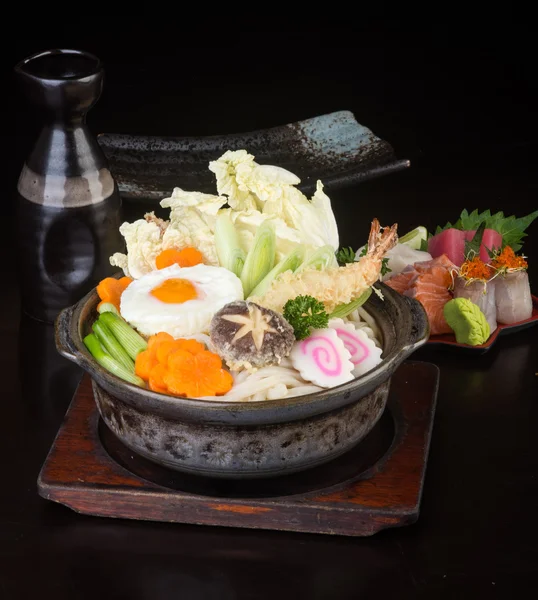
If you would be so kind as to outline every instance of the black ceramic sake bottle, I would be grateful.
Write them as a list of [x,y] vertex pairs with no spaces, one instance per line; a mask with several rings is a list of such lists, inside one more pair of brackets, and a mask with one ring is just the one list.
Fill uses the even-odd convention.
[[24,164],[18,183],[18,227],[20,291],[23,311],[34,318],[52,323],[59,311],[77,301],[103,278],[115,272],[109,263],[109,255],[124,248],[118,229],[121,222],[121,202],[116,183],[108,168],[106,157],[85,123],[86,112],[97,102],[102,90],[103,70],[98,58],[88,53],[74,50],[50,50],[30,56],[16,65],[15,70],[29,100],[42,114],[43,128],[35,146]]

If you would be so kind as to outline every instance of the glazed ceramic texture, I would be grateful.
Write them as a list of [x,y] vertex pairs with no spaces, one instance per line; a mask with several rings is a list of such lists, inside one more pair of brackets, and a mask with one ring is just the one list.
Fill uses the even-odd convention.
[[82,341],[96,317],[97,294],[93,291],[75,305],[61,312],[56,322],[56,344],[59,352],[82,367],[92,376],[95,400],[104,421],[113,433],[135,452],[163,466],[204,476],[231,478],[250,478],[276,476],[299,471],[324,463],[351,449],[367,435],[384,411],[392,374],[409,355],[426,342],[429,334],[428,320],[420,303],[399,294],[380,283],[385,300],[373,293],[365,307],[378,323],[383,337],[383,362],[362,377],[345,384],[310,395],[260,402],[210,401],[167,396],[129,384],[102,369],[89,354]]
[[20,282],[23,310],[32,317],[52,323],[60,310],[73,303],[113,271],[107,257],[124,246],[119,232],[121,203],[116,183],[108,167],[107,159],[86,125],[86,113],[97,101],[102,91],[103,69],[98,58],[90,54],[74,50],[51,50],[33,55],[21,61],[14,69],[28,99],[43,120],[43,127],[35,145],[22,168],[18,184],[18,227],[19,255],[21,259]]
[[214,477],[263,477],[299,471],[328,461],[340,455],[361,441],[378,421],[385,408],[390,384],[390,379],[360,401],[313,418],[269,425],[262,428],[242,427],[224,427],[208,423],[200,424],[165,418],[139,410],[112,396],[93,381],[93,387],[95,400],[101,416],[110,430],[135,452],[159,464],[177,470]]
[[113,168],[123,198],[131,202],[158,201],[168,196],[175,185],[185,189],[215,193],[215,176],[208,168],[209,161],[218,159],[227,150],[246,149],[261,164],[273,164],[288,169],[302,179],[298,189],[309,195],[315,192],[317,179],[322,180],[327,191],[396,172],[411,166],[408,159],[397,159],[391,145],[357,122],[351,111],[339,111],[287,124],[251,132],[197,137],[142,136],[108,133],[100,135],[98,139]]

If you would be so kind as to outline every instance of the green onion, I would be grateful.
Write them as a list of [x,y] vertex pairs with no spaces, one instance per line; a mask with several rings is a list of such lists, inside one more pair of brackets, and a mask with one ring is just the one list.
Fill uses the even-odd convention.
[[120,364],[130,371],[134,373],[134,363],[133,361],[122,346],[114,336],[110,330],[102,321],[102,317],[98,317],[100,318],[93,324],[92,328],[99,341],[106,351]]
[[143,387],[144,383],[142,379],[126,369],[110,356],[101,345],[96,335],[92,333],[86,336],[83,340],[88,350],[99,365],[111,373],[124,380]]
[[273,268],[275,260],[276,250],[276,238],[274,229],[271,223],[265,220],[258,229],[254,238],[253,243],[247,255],[241,276],[245,298],[249,297],[251,292]]
[[97,311],[101,314],[105,312],[111,312],[119,316],[120,316],[120,314],[118,310],[114,304],[110,303],[100,303],[100,304],[97,309]]
[[218,214],[216,218],[215,229],[215,240],[216,250],[220,266],[225,268],[231,271],[240,277],[245,261],[245,253],[240,246],[236,229],[228,213],[223,211]]
[[372,288],[369,288],[364,292],[357,298],[349,303],[340,305],[336,307],[332,313],[330,314],[330,318],[344,318],[367,301],[370,296],[372,292]]
[[300,272],[307,268],[313,268],[319,270],[324,270],[322,269],[338,266],[337,260],[336,260],[334,248],[329,245],[325,245],[318,248],[308,256],[296,272]]
[[257,285],[250,294],[250,296],[256,296],[260,297],[264,295],[271,284],[278,276],[288,270],[295,271],[301,264],[304,258],[305,248],[303,245],[299,245],[279,262]]
[[104,312],[99,318],[109,329],[130,357],[135,360],[138,354],[147,348],[147,342],[132,328],[120,317],[111,312]]

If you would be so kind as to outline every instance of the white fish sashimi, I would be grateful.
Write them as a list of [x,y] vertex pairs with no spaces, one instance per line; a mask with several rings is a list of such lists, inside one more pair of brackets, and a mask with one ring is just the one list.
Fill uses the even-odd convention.
[[454,286],[454,298],[466,298],[478,306],[484,314],[490,326],[490,334],[496,330],[497,326],[496,289],[497,283],[495,279],[487,282],[475,281],[468,283],[463,277],[457,277]]
[[497,321],[504,324],[511,324],[528,319],[532,316],[532,300],[528,274],[526,271],[516,271],[496,278],[496,299]]

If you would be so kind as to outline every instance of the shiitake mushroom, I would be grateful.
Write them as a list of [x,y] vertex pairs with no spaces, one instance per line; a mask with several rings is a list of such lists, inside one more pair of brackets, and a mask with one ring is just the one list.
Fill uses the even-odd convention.
[[278,364],[285,357],[289,355],[295,340],[294,331],[290,324],[278,313],[250,301],[236,301],[226,305],[213,316],[210,327],[210,336],[215,349],[232,369],[235,365],[249,364],[253,367],[259,367]]

